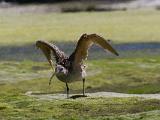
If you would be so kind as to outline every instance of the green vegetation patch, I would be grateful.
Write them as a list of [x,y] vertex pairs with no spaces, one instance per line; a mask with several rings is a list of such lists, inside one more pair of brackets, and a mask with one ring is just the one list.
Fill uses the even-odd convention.
[[81,35],[81,34],[86,33],[95,33],[99,34],[108,39],[112,39],[115,43],[120,42],[159,42],[160,38],[159,36],[160,32],[159,31],[160,11],[152,10],[127,10],[129,11],[106,12],[92,12],[70,13],[26,13],[20,14],[10,11],[10,13],[6,12],[0,12],[0,45],[19,45],[29,43],[35,43],[36,40],[40,39],[56,41],[77,41]]
[[30,120],[30,119],[34,120],[43,119],[76,119],[74,120],[82,119],[109,118],[113,117],[114,118],[123,115],[123,118],[127,114],[134,114],[146,111],[159,110],[160,110],[160,100],[153,100],[155,99],[147,100],[139,98],[80,98],[76,99],[56,100],[49,101],[45,100],[40,100],[30,97],[25,96],[21,94],[15,94],[13,91],[9,94],[3,94],[3,97],[0,98],[0,118],[5,119],[14,119],[12,120],[23,119]]
[[[90,97],[84,98],[73,99],[55,100],[43,100],[32,97],[26,96],[25,93],[29,91],[33,91],[34,92],[38,91],[42,94],[61,93],[65,93],[66,88],[65,84],[55,78],[54,78],[50,87],[48,84],[48,80],[52,72],[51,68],[49,67],[48,63],[44,62],[23,61],[21,62],[8,61],[2,62],[1,60],[0,64],[1,70],[1,74],[6,73],[3,77],[0,78],[0,119],[13,120],[19,120],[23,119],[30,120],[30,119],[35,120],[61,119],[68,120],[72,119],[75,120],[86,119],[93,120],[97,119],[118,120],[142,119],[146,120],[150,118],[156,119],[160,118],[159,114],[160,108],[160,100],[152,99],[145,99],[133,97],[131,98],[107,98],[103,97],[95,98]],[[109,91],[129,93],[159,93],[159,75],[160,67],[159,65],[160,61],[159,57],[145,58],[112,58],[105,60],[92,60],[87,62],[88,67],[87,70],[88,76],[86,82],[86,92]],[[82,92],[82,82],[70,84],[71,94],[76,93],[78,94]],[[15,73],[14,79],[13,80],[12,73]],[[24,77],[19,77],[20,75]],[[15,74],[18,73],[19,75]]]
[[[91,92],[110,91],[114,92],[133,93],[159,93],[160,89],[159,84],[160,86],[159,78],[160,78],[159,74],[160,70],[160,59],[157,55],[157,57],[153,57],[147,58],[149,57],[139,58],[112,58],[100,60],[91,60],[86,63],[88,67],[87,66],[87,70],[86,87],[86,92]],[[9,61],[7,62],[0,62],[0,67],[2,68],[0,72],[1,77],[0,82],[1,88],[5,87],[4,89],[16,88],[20,91],[24,92],[31,91],[39,91],[42,93],[64,93],[66,89],[65,84],[57,79],[56,77],[53,78],[51,86],[48,85],[49,79],[53,71],[52,70],[47,62],[34,62],[30,61],[18,62]],[[69,84],[70,89],[72,93],[82,93],[82,81],[73,83]],[[8,82],[11,83],[12,84],[8,84]]]

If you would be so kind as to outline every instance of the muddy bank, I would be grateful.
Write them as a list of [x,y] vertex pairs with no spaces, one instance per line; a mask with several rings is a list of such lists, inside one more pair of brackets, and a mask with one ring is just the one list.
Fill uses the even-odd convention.
[[[123,93],[109,92],[98,92],[94,93],[86,93],[86,96],[85,97],[81,95],[71,94],[70,95],[70,99],[83,98],[90,98],[105,97],[138,97],[146,99],[160,99],[160,94],[127,94]],[[40,94],[39,92],[35,92],[29,91],[24,94],[31,97],[33,97],[43,100],[47,100],[62,99],[66,99],[66,94],[57,94],[59,93],[55,94]]]

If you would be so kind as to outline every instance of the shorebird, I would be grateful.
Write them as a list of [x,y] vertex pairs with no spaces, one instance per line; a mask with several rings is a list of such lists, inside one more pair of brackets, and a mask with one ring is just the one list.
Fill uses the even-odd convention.
[[[52,75],[49,80],[49,86],[51,83],[51,81],[54,75],[55,77],[55,74],[58,79],[66,84],[67,98],[69,98],[69,90],[68,83],[70,83],[76,81],[83,81],[83,96],[85,96],[85,81],[86,73],[85,66],[83,63],[83,61],[87,59],[88,53],[88,49],[94,44],[96,44],[100,46],[106,50],[108,50],[112,53],[118,56],[118,54],[114,48],[102,37],[96,34],[92,34],[86,35],[88,34],[83,34],[78,41],[76,48],[70,56],[65,55],[65,53],[60,50],[57,46],[48,42],[41,40],[36,41],[36,44],[37,48],[40,48],[46,57],[50,65],[54,71]],[[56,64],[54,65],[53,62],[53,56],[55,59]],[[55,68],[53,67],[55,66]]]

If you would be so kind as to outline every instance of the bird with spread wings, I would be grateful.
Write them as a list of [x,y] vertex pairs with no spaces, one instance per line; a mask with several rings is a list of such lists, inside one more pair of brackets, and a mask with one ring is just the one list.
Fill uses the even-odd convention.
[[[96,34],[92,34],[86,35],[88,34],[83,34],[78,41],[76,48],[70,56],[65,55],[65,53],[63,52],[56,46],[55,45],[45,41],[39,40],[36,42],[36,46],[41,49],[44,54],[46,57],[50,65],[54,71],[49,81],[49,86],[51,83],[51,81],[54,75],[61,81],[65,83],[67,88],[67,98],[69,98],[69,90],[68,83],[70,83],[76,81],[83,81],[83,96],[85,96],[85,79],[86,75],[85,66],[83,63],[83,61],[87,58],[88,54],[88,49],[94,44],[96,44],[105,49],[118,56],[118,54],[114,48],[102,37]],[[53,56],[56,63],[54,66],[53,62]]]

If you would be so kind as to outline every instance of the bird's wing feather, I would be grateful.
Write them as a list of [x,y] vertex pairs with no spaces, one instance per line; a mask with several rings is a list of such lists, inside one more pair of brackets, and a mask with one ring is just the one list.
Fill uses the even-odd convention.
[[39,40],[36,42],[36,46],[41,49],[44,54],[46,57],[49,63],[54,70],[52,58],[51,56],[53,52],[53,56],[55,57],[56,63],[62,62],[61,61],[61,60],[66,58],[67,56],[64,54],[65,53],[60,50],[59,49],[58,47],[53,44],[50,43],[45,41]]
[[116,55],[118,55],[118,54],[114,48],[102,37],[99,36],[95,34],[86,35],[88,34],[83,34],[80,38],[78,42],[75,50],[71,55],[69,59],[72,61],[73,61],[74,65],[77,65],[81,63],[82,61],[83,60],[87,58],[88,54],[88,49],[93,45],[91,44],[96,44],[100,46],[106,50],[108,50],[112,53]]

